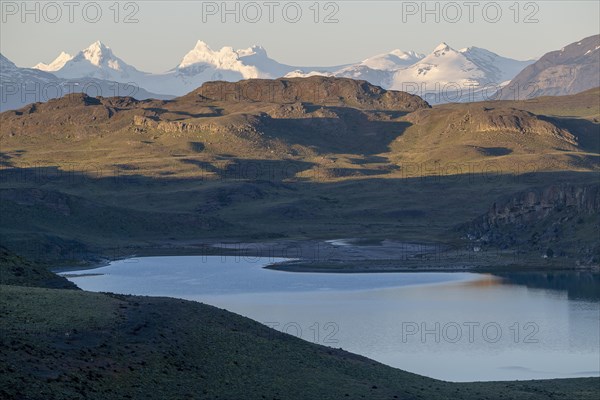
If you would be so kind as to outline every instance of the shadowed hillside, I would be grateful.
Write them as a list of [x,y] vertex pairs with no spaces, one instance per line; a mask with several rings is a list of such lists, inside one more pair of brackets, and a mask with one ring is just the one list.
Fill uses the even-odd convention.
[[599,90],[593,90],[573,96],[544,97],[528,101],[499,101],[431,107],[417,96],[382,89],[362,81],[336,78],[305,78],[208,83],[187,95],[170,101],[122,98],[93,98],[78,94],[0,114],[2,146],[0,180],[2,223],[0,232],[6,245],[34,257],[71,263],[81,259],[92,260],[111,254],[128,255],[137,249],[179,245],[205,239],[324,239],[346,237],[398,238],[406,241],[460,241],[452,227],[480,216],[501,196],[554,183],[594,183],[599,169]]
[[469,223],[465,229],[470,240],[480,245],[492,245],[506,248],[515,247],[536,251],[544,258],[567,257],[578,263],[597,264],[600,260],[600,241],[600,184],[576,185],[571,184],[553,185],[541,188],[532,188],[522,192],[502,197],[495,202],[486,213]]
[[[478,383],[447,383],[398,370],[345,351],[309,343],[230,312],[199,303],[165,298],[114,295],[70,290],[45,288],[46,281],[18,281],[43,287],[0,286],[0,318],[2,333],[0,337],[0,396],[4,399],[74,399],[140,398],[149,399],[182,398],[205,399],[344,399],[474,399],[546,399],[550,397],[581,399],[593,399],[598,387],[598,378],[518,382]],[[26,276],[32,277],[36,266],[4,250],[0,256],[0,265],[4,269],[6,263],[23,268]]]

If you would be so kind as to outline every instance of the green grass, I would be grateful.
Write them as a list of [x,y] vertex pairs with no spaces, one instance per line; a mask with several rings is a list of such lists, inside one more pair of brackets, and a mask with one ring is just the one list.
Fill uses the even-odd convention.
[[47,267],[33,263],[9,251],[5,248],[0,246],[0,284],[5,285],[34,286],[53,288],[76,289],[76,285],[66,279],[55,274],[49,271]]
[[[3,249],[0,257],[0,398],[5,399],[287,399],[570,399],[596,399],[600,393],[599,378],[495,383],[446,383],[392,368],[346,352],[305,342],[229,312],[205,305],[174,299],[109,295],[62,289],[73,285],[47,271],[45,265],[78,265],[131,254],[191,251],[204,240],[324,239],[357,237],[370,244],[385,238],[429,243],[438,241],[460,248],[466,244],[455,227],[484,213],[498,197],[533,187],[562,183],[583,184],[598,183],[598,90],[579,95],[522,102],[493,102],[465,105],[445,105],[406,115],[390,98],[375,111],[369,96],[353,99],[354,89],[347,87],[350,100],[334,105],[300,104],[297,116],[278,104],[255,102],[201,102],[194,93],[172,102],[131,103],[114,98],[89,107],[77,97],[42,104],[32,113],[1,113],[0,238],[3,246],[49,264],[31,263]],[[538,131],[498,130],[493,113],[521,117],[525,126],[535,126]],[[592,224],[586,220],[565,243],[573,247],[594,239]],[[485,266],[506,265],[506,258],[484,254]],[[141,115],[158,119],[164,125],[140,123]],[[475,127],[464,123],[474,116],[485,122]],[[192,130],[176,130],[181,122],[198,125]],[[552,127],[567,130],[577,141],[564,132],[556,137]],[[552,260],[560,267],[572,261]],[[533,116],[510,108],[528,110]]]
[[[203,181],[175,178],[152,178],[138,177],[125,183],[115,183],[108,179],[89,179],[80,184],[70,184],[64,179],[51,180],[40,186],[32,182],[3,182],[0,186],[10,189],[13,195],[4,197],[0,204],[2,219],[1,239],[4,245],[37,260],[44,260],[70,265],[79,263],[83,259],[98,261],[98,256],[118,258],[148,250],[169,247],[184,247],[211,240],[263,241],[269,239],[288,239],[295,240],[355,237],[375,240],[384,238],[421,242],[442,242],[458,248],[466,244],[454,228],[483,214],[500,197],[532,187],[542,187],[563,182],[575,184],[590,184],[598,181],[596,173],[557,172],[528,175],[486,176],[479,174],[456,176],[395,179],[377,178],[346,180],[339,182]],[[594,238],[585,236],[569,238],[565,246],[575,248],[578,240],[585,242]],[[65,213],[55,206],[57,202],[64,203],[69,211]],[[535,258],[540,258],[536,249]]]
[[[589,184],[598,182],[600,142],[600,91],[596,89],[574,96],[548,97],[527,101],[440,105],[411,112],[369,109],[354,101],[351,92],[345,105],[298,103],[299,114],[281,112],[290,105],[263,102],[199,101],[194,93],[171,102],[120,103],[120,99],[103,99],[101,104],[86,106],[79,100],[59,100],[40,105],[35,113],[8,112],[0,114],[2,145],[0,179],[0,238],[6,246],[36,259],[68,264],[99,261],[99,257],[117,258],[136,252],[204,240],[331,239],[343,237],[390,238],[408,241],[440,241],[461,246],[460,236],[453,228],[484,213],[499,197],[526,189],[560,183]],[[190,130],[165,128],[184,121],[198,127]],[[146,126],[138,122],[143,115],[160,121]]]
[[313,344],[270,329],[246,318],[203,304],[173,299],[110,295],[55,289],[0,286],[0,310],[2,329],[0,340],[0,395],[4,399],[76,399],[137,398],[152,399],[182,398],[199,399],[395,399],[523,399],[532,400],[553,398],[596,399],[599,381],[595,378],[539,381],[460,384],[442,382],[395,369],[344,351]]

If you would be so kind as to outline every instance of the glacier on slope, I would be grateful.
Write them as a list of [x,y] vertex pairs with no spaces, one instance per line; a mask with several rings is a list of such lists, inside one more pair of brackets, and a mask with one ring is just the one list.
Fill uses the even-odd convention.
[[475,47],[455,50],[443,42],[427,55],[397,49],[390,52],[373,56],[362,61],[345,65],[328,67],[302,67],[283,64],[269,57],[266,50],[261,45],[237,50],[229,46],[214,50],[200,39],[191,50],[185,54],[176,67],[163,73],[154,74],[140,71],[114,55],[111,49],[100,42],[96,42],[73,56],[63,53],[50,64],[38,64],[35,68],[52,72],[60,77],[72,79],[90,77],[135,85],[155,93],[179,96],[194,90],[205,82],[218,80],[229,81],[260,78],[271,79],[282,77],[306,77],[316,75],[343,77],[367,81],[386,89],[403,90],[425,97],[430,103],[440,103],[454,101],[475,101],[490,95],[534,61],[520,61],[500,56],[487,50]]

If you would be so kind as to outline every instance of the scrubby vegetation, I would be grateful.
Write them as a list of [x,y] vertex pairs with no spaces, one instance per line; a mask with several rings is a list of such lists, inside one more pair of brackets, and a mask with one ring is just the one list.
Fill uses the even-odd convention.
[[[290,335],[281,333],[244,317],[208,305],[175,299],[114,295],[71,290],[5,285],[0,285],[0,396],[4,399],[105,399],[109,398],[152,399],[334,399],[523,399],[532,400],[554,398],[595,399],[600,389],[598,378],[496,383],[447,383],[398,370],[341,350],[309,343]],[[32,277],[34,266],[3,250],[0,265],[19,265]],[[36,285],[45,286],[44,282],[37,281]]]

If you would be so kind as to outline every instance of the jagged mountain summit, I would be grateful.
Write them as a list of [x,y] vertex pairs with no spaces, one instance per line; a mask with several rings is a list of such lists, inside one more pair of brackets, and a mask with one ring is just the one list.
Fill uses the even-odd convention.
[[86,48],[82,50],[72,57],[63,51],[45,70],[65,79],[75,79],[84,77],[108,80],[125,83],[137,82],[143,79],[147,74],[139,71],[115,55],[112,50],[100,41],[96,41]]
[[35,65],[32,69],[37,69],[42,71],[51,72],[57,71],[61,69],[66,63],[75,57],[63,51],[57,58],[48,64],[41,62]]
[[270,58],[263,47],[255,45],[245,49],[234,50],[232,47],[224,47],[219,50],[212,50],[207,43],[199,40],[193,49],[186,54],[176,69],[181,72],[187,70],[193,72],[199,69],[205,69],[209,66],[213,67],[213,74],[217,70],[229,71],[238,73],[243,79],[260,78],[275,78],[284,75],[297,67],[290,66],[282,64]]
[[425,57],[425,55],[411,51],[408,52],[397,49],[390,52],[374,56],[366,59],[359,64],[373,69],[382,70],[392,70],[412,65]]
[[506,100],[525,99],[542,96],[568,95],[577,93],[600,86],[600,35],[594,35],[571,44],[559,50],[547,53],[535,63],[529,66],[519,73],[501,93],[500,98]]
[[435,94],[427,100],[433,103],[476,100],[481,97],[473,98],[462,96],[446,99],[435,95],[444,90],[448,93],[448,84],[454,92],[456,87],[474,89],[478,94],[486,84],[495,87],[510,80],[523,68],[534,61],[519,61],[503,57],[487,50],[473,47],[456,51],[444,42],[428,55],[398,49],[371,57],[359,62],[339,66],[323,67],[304,67],[287,65],[270,58],[265,49],[259,45],[243,49],[235,49],[227,46],[215,51],[206,43],[199,40],[191,50],[183,56],[175,68],[160,74],[152,74],[140,71],[114,55],[111,49],[100,42],[96,42],[73,57],[64,52],[50,64],[38,64],[36,68],[55,73],[58,77],[71,78],[90,77],[113,80],[124,83],[134,83],[152,92],[173,95],[183,95],[201,86],[204,82],[217,80],[234,81],[245,79],[272,79],[280,77],[306,77],[318,75],[350,78],[367,81],[386,89],[406,90],[419,95]]
[[130,65],[114,54],[111,48],[98,41],[73,56],[63,52],[50,64],[37,64],[34,68],[50,72],[62,78],[77,79],[83,77],[90,77],[137,85],[150,91],[168,95],[183,95],[197,88],[206,82],[219,80],[232,81],[261,78],[270,79],[281,77],[295,70],[303,71],[317,69],[321,74],[341,67],[339,66],[328,68],[312,67],[304,68],[282,64],[270,58],[264,48],[255,45],[249,48],[236,50],[231,47],[224,47],[219,50],[214,50],[206,43],[199,40],[191,50],[185,54],[176,67],[163,73],[154,74],[141,71]]
[[[435,48],[433,52],[409,67],[395,71],[392,78],[391,88],[398,90],[409,90],[429,99],[436,103],[474,101],[486,99],[486,88],[492,89],[487,95],[493,94],[498,86],[502,86],[532,61],[519,61],[504,57],[484,49],[473,47],[456,50],[444,42]],[[410,90],[411,86],[415,88]]]
[[[0,53],[0,111],[16,109],[32,103],[43,102],[69,94],[76,93],[86,93],[92,96],[112,97],[117,96],[130,96],[141,100],[150,98],[167,99],[174,97],[150,92],[139,86],[107,79],[99,79],[93,74],[70,79],[60,78],[56,74],[38,69],[19,67]],[[55,61],[46,67],[55,68],[58,63]]]
[[[407,53],[403,58],[397,57],[402,62],[393,62],[393,56],[396,51],[386,55],[374,57],[359,64],[353,65],[334,72],[330,75],[365,80],[388,89],[407,91],[424,97],[431,103],[459,102],[484,100],[487,95],[492,95],[525,67],[534,61],[520,61],[504,57],[482,48],[472,47],[456,50],[452,48],[444,41],[427,56],[415,53]],[[315,75],[314,71],[304,76]],[[294,76],[303,76],[295,72]]]
[[[419,77],[423,80],[429,74],[434,73],[440,78],[440,82],[489,83],[502,84],[522,70],[524,66],[530,64],[532,61],[518,61],[504,57],[482,48],[472,47],[455,50],[446,43],[442,43],[429,55],[406,71],[417,71],[415,78]],[[400,72],[396,76],[396,78],[404,73]]]

